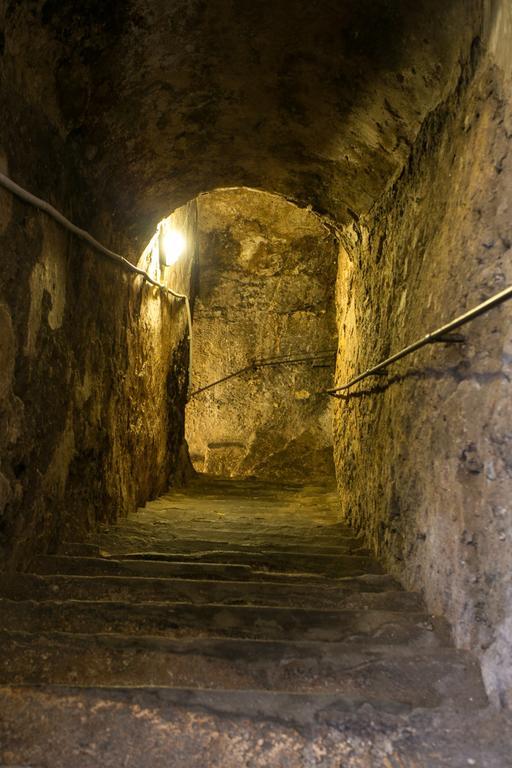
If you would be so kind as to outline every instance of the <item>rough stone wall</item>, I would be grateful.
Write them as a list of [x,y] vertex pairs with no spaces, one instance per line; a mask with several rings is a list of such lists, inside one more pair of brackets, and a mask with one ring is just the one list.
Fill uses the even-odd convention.
[[[22,563],[34,550],[43,550],[62,536],[126,513],[165,489],[175,469],[183,434],[183,413],[187,380],[187,355],[183,304],[171,299],[80,247],[52,221],[17,202],[11,203],[12,212],[0,235],[3,269],[0,279],[1,368],[0,405],[1,492],[0,505],[5,554]],[[175,278],[172,287],[185,288]]]
[[[87,250],[50,219],[0,189],[0,568],[26,565],[33,553],[51,548],[60,536],[95,525],[95,521],[116,518],[164,489],[175,469],[182,440],[187,362],[184,305],[160,296],[158,291]],[[0,125],[0,168],[30,190],[47,199],[77,223],[92,230],[103,242],[122,252],[130,251],[111,211],[102,208],[81,174],[67,121],[54,90],[59,58],[57,43],[30,26],[31,8],[25,5],[23,23],[16,24],[16,8],[11,4],[12,26],[0,35],[0,112],[7,117]],[[189,290],[189,272],[175,271],[166,276],[177,290]],[[0,3],[0,18],[6,10],[6,3]]]
[[162,215],[203,192],[223,186],[250,186],[279,193],[346,222],[352,211],[367,210],[402,165],[423,118],[456,79],[460,54],[471,38],[481,0],[283,0],[207,0],[79,0],[0,0],[0,20],[6,8],[5,55],[16,59],[20,88],[57,118],[105,208],[113,213],[141,252]]
[[[512,389],[512,308],[508,303],[463,329],[464,345],[433,345],[391,367],[386,378],[369,378],[338,399],[335,414],[336,460],[343,512],[407,586],[423,590],[430,610],[448,616],[458,645],[474,649],[482,660],[486,685],[496,703],[512,705],[512,506]],[[337,297],[340,338],[337,372],[338,385],[512,283],[512,107],[506,67],[494,64],[511,46],[503,47],[503,35],[511,35],[511,16],[506,2],[492,24],[496,57],[480,55],[478,44],[455,93],[428,117],[401,177],[368,216],[345,232],[340,258]]]
[[[199,198],[200,257],[198,294],[194,314],[194,355],[192,391],[250,364],[253,360],[336,350],[334,295],[337,254],[336,240],[316,216],[275,196],[244,188],[214,192]],[[332,384],[334,361],[332,357],[325,368],[307,364],[266,367],[230,380],[195,396],[186,408],[187,438],[195,468],[214,474],[293,478],[333,473],[332,456],[331,402],[315,393]]]

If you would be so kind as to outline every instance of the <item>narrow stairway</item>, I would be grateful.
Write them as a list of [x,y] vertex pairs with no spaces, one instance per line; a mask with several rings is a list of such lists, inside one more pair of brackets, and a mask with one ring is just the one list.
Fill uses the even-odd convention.
[[227,481],[198,478],[186,492],[173,491],[123,522],[102,529],[85,543],[64,543],[57,554],[38,557],[30,574],[14,574],[1,583],[0,732],[0,764],[46,766],[246,766],[347,766],[472,765],[499,766],[506,747],[498,728],[489,726],[480,670],[470,654],[453,649],[445,621],[426,614],[420,595],[401,590],[339,519],[335,490],[321,486],[281,486],[253,481]]

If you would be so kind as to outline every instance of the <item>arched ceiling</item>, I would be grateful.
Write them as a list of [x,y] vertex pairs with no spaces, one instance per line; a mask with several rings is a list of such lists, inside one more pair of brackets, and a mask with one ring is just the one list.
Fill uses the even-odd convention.
[[[102,209],[111,211],[136,244],[147,242],[156,222],[171,209],[202,192],[218,187],[249,186],[275,192],[327,214],[339,222],[367,210],[403,164],[422,121],[460,74],[460,61],[467,56],[479,22],[479,0],[213,0],[84,0],[48,0],[33,3],[32,14],[50,43],[62,128],[79,153]],[[33,56],[44,61],[44,52],[34,50]],[[17,24],[13,3],[10,24]]]

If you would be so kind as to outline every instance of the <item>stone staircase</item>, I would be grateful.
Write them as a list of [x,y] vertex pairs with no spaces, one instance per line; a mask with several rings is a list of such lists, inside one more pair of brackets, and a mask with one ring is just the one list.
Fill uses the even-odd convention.
[[356,766],[512,766],[504,719],[488,709],[478,666],[470,654],[453,649],[445,621],[427,614],[419,595],[405,591],[380,567],[346,526],[339,522],[335,490],[321,486],[278,486],[252,481],[226,481],[198,478],[186,492],[169,493],[117,526],[105,527],[85,543],[64,543],[58,553],[37,558],[31,573],[3,576],[0,594],[0,765],[68,766],[202,766],[264,766],[340,768]]

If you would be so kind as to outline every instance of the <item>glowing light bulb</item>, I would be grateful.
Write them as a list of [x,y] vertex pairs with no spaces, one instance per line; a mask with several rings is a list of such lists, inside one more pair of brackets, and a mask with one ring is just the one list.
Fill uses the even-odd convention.
[[182,233],[173,229],[165,229],[162,238],[162,243],[164,262],[166,266],[170,266],[176,263],[186,250],[187,244],[186,239]]

